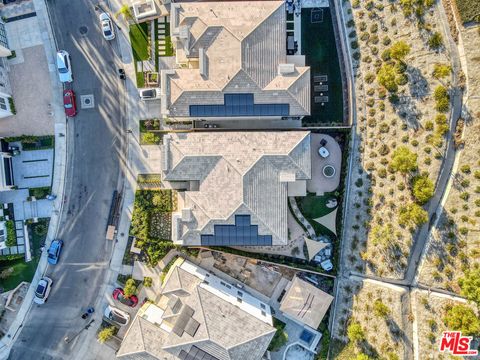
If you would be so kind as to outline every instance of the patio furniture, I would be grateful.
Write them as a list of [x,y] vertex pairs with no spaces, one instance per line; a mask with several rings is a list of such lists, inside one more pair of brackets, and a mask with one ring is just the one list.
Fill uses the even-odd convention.
[[327,145],[327,140],[326,139],[322,139],[320,142],[320,146],[324,146],[323,147]]
[[328,208],[335,208],[338,204],[337,199],[333,198],[327,201],[326,206]]
[[327,158],[329,156],[329,152],[326,148],[322,146],[323,147],[320,147],[318,151],[319,155],[323,158]]

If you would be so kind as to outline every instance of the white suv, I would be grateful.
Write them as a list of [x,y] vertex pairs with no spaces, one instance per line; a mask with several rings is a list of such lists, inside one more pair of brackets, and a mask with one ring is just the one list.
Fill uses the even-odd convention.
[[145,88],[139,90],[140,98],[143,100],[152,100],[159,99],[161,95],[160,88]]
[[38,304],[43,304],[46,302],[50,292],[53,281],[49,278],[48,277],[44,277],[40,279],[40,280],[35,291],[35,293],[34,302]]
[[64,83],[69,82],[67,83],[73,82],[73,77],[71,65],[71,61],[70,56],[68,52],[64,50],[60,50],[57,52],[56,59],[57,71],[61,82]]

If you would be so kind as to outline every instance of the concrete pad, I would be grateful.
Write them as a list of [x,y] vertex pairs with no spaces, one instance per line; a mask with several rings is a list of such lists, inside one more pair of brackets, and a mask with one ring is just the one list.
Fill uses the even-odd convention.
[[21,188],[27,188],[51,186],[53,166],[53,149],[49,149],[47,150],[25,151],[21,151],[19,155],[13,157],[12,161],[14,180],[15,185]]
[[[52,108],[50,104],[52,103],[52,93],[46,56],[43,46],[37,46],[33,47],[22,49],[24,62],[20,64],[10,66],[10,72],[9,76],[17,114],[0,120],[0,134],[3,136],[19,136],[24,134],[33,135],[46,135],[53,134],[53,127],[54,121]],[[34,83],[34,89],[31,88]]]
[[42,37],[40,31],[37,17],[32,17],[30,18],[24,19],[6,23],[5,26],[10,49],[14,50],[19,49],[23,49],[39,45],[43,45]]
[[[312,176],[311,180],[307,180],[307,188],[308,192],[316,193],[319,197],[326,192],[330,192],[335,190],[338,188],[340,181],[342,154],[339,144],[332,137],[328,135],[312,133],[311,136],[311,155],[312,167],[311,172]],[[329,164],[335,168],[335,175],[329,179],[323,175],[323,167]],[[318,152],[322,140],[327,140],[326,148],[330,155],[326,158],[321,157]]]

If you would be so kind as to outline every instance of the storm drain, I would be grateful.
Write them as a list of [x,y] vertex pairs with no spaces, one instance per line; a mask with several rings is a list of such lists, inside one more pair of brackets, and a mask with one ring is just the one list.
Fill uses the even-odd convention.
[[89,94],[87,95],[82,95],[80,96],[81,102],[81,108],[84,109],[94,108],[94,98],[93,94]]

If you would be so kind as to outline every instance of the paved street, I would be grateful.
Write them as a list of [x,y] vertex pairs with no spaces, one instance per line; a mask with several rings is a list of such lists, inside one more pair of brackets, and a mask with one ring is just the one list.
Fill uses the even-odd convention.
[[[106,42],[102,37],[93,3],[87,0],[47,0],[59,49],[65,49],[70,53],[75,80],[72,86],[77,95],[77,104],[80,108],[80,95],[94,95],[94,109],[80,109],[77,118],[68,120],[68,162],[63,216],[59,228],[59,236],[66,242],[59,265],[49,266],[46,272],[54,282],[48,303],[43,306],[33,305],[10,355],[10,359],[67,359],[78,353],[79,344],[86,331],[93,332],[98,328],[98,321],[77,337],[73,337],[88,323],[80,317],[88,306],[95,306],[100,302],[113,244],[105,240],[105,232],[112,194],[118,185],[121,144],[119,137],[123,132],[123,86],[117,78],[115,64],[118,54],[116,42]],[[68,344],[63,341],[65,335],[75,339]],[[104,310],[97,307],[97,312]]]

